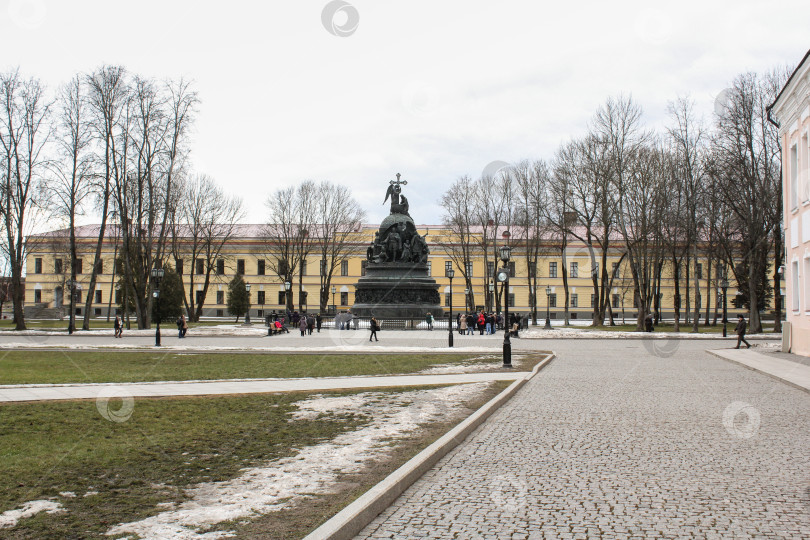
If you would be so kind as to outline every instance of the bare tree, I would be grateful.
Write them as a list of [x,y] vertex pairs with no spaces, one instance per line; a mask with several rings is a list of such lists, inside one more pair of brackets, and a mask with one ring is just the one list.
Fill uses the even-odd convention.
[[17,70],[0,74],[0,158],[2,162],[0,170],[0,192],[3,209],[2,213],[7,253],[11,272],[11,289],[14,306],[14,321],[16,330],[25,330],[22,278],[25,263],[27,235],[31,226],[31,215],[45,196],[39,190],[44,160],[43,150],[50,136],[50,126],[49,122],[51,103],[46,99],[43,85],[36,79],[24,79]]
[[735,78],[729,91],[727,105],[716,118],[716,130],[713,142],[717,188],[724,207],[730,214],[727,234],[718,234],[718,240],[726,263],[733,272],[749,312],[750,329],[755,333],[762,331],[760,315],[772,290],[766,276],[772,233],[779,224],[775,223],[779,214],[772,209],[781,205],[780,151],[775,127],[767,121],[767,105],[773,101],[777,86],[766,82],[762,77],[754,73],[746,73]]
[[[172,219],[171,243],[174,260],[188,260],[188,288],[186,292],[180,265],[176,264],[184,289],[184,305],[189,321],[198,321],[202,314],[203,306],[217,262],[221,255],[223,247],[233,239],[238,227],[237,223],[244,217],[241,198],[227,196],[209,175],[198,175],[183,185],[181,199],[176,212],[177,219]],[[202,282],[201,293],[198,298],[195,283],[198,275]]]
[[325,311],[328,304],[330,286],[334,272],[353,254],[352,235],[359,230],[365,217],[365,212],[357,201],[352,196],[350,190],[346,187],[326,181],[318,183],[313,203],[315,225],[310,235],[320,258],[320,285],[319,310]]
[[[84,203],[90,192],[90,182],[92,171],[92,162],[89,150],[91,140],[89,118],[83,78],[76,76],[59,90],[56,133],[57,159],[52,161],[49,168],[52,173],[50,187],[52,206],[55,214],[67,221],[70,269],[69,284],[72,292],[77,279],[77,263],[78,259],[75,229],[77,215],[83,211]],[[70,294],[68,332],[73,333],[75,326],[75,294]],[[92,298],[88,295],[87,301],[91,302]]]
[[[441,204],[444,211],[442,220],[445,226],[449,231],[440,243],[443,250],[452,261],[463,277],[465,282],[465,288],[470,292],[465,299],[465,307],[471,312],[476,308],[472,278],[472,261],[478,250],[475,220],[475,202],[473,181],[466,175],[456,180],[441,197]],[[484,284],[485,290],[487,286],[485,279]]]
[[[94,175],[92,190],[101,221],[98,232],[91,271],[90,290],[94,292],[100,258],[107,233],[107,224],[110,214],[114,186],[124,183],[126,157],[127,135],[126,114],[130,97],[130,89],[124,68],[119,66],[103,66],[86,77],[88,111],[91,116],[91,131],[96,150],[95,160],[100,170]],[[87,295],[82,328],[87,331],[90,327],[89,323],[90,309],[93,293]],[[117,238],[121,236],[121,226],[116,232]]]

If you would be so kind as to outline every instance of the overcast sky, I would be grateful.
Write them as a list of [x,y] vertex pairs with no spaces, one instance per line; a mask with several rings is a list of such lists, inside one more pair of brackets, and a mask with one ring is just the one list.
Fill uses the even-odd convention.
[[610,96],[631,94],[643,107],[650,127],[665,125],[667,101],[689,93],[709,122],[716,97],[738,73],[796,64],[810,48],[810,4],[807,0],[765,1],[682,0],[678,2],[604,1],[555,2],[501,1],[308,0],[251,2],[235,1],[0,0],[1,69],[19,66],[26,75],[37,76],[54,88],[77,72],[89,72],[104,63],[119,64],[143,76],[192,78],[201,101],[192,141],[193,171],[209,174],[245,200],[248,223],[266,221],[265,199],[273,190],[306,179],[326,179],[349,186],[368,212],[368,222],[379,222],[388,212],[382,204],[388,180],[401,171],[415,222],[426,224],[442,222],[438,198],[459,175],[479,176],[486,165],[495,160],[550,159],[560,142],[581,135],[596,108]]

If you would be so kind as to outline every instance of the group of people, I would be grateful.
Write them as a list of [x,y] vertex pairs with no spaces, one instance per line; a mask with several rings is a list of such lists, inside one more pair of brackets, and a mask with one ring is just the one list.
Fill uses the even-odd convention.
[[291,312],[288,310],[280,314],[274,310],[266,316],[266,324],[275,328],[277,332],[284,333],[290,333],[286,326],[288,320],[293,327],[298,328],[302,336],[312,335],[314,329],[320,334],[323,320],[320,312],[314,315],[304,312],[300,313],[296,310]]
[[[456,327],[459,334],[464,335],[474,335],[477,330],[480,335],[491,335],[504,328],[504,317],[499,313],[497,314],[492,312],[488,313],[483,310],[477,313],[458,314],[456,318]],[[516,313],[509,313],[509,328],[519,328],[527,323],[527,317],[521,317],[521,315]]]

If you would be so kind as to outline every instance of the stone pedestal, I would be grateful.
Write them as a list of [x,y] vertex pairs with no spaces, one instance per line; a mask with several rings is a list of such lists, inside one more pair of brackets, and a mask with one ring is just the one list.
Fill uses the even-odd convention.
[[395,262],[368,264],[365,276],[360,278],[356,285],[355,302],[351,310],[354,315],[362,317],[393,318],[424,318],[427,313],[432,313],[436,320],[443,316],[437,282],[428,274],[427,264]]

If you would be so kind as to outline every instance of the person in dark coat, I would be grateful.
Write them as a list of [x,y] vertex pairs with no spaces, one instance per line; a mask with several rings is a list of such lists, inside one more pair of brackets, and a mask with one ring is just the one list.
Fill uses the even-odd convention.
[[745,340],[745,335],[747,328],[747,323],[743,315],[741,313],[739,316],[737,325],[735,327],[735,331],[737,335],[737,343],[734,349],[739,349],[741,342],[746,344],[748,349],[752,348],[751,347],[750,343]]
[[115,333],[113,337],[118,338],[122,337],[122,323],[121,319],[117,314],[115,320],[114,325],[114,329]]
[[307,327],[307,322],[306,317],[300,317],[299,320],[298,324],[300,332],[302,337],[306,335]]
[[315,318],[316,322],[316,329],[319,334],[322,326],[322,317],[320,313],[318,313]]
[[371,330],[369,341],[372,341],[372,337],[374,341],[379,341],[377,337],[377,331],[379,330],[379,326],[378,322],[376,318],[372,317],[370,321],[370,332]]

